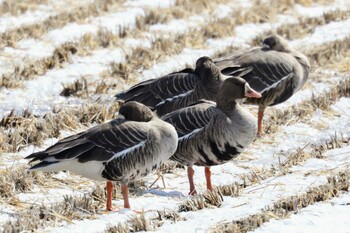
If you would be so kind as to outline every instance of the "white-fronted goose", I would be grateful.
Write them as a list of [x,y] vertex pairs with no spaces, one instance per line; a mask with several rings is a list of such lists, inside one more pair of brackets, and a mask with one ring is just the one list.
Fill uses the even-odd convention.
[[259,106],[258,121],[258,134],[262,135],[262,122],[264,111],[267,106],[272,106],[284,102],[300,89],[308,78],[310,67],[310,63],[306,56],[290,48],[285,39],[277,35],[272,35],[264,38],[262,47],[256,47],[246,50],[239,51],[230,56],[214,60],[215,64],[219,67],[222,73],[226,75],[230,75],[235,73],[237,69],[241,69],[247,67],[253,70],[240,76],[249,83],[249,85],[255,90],[262,94],[262,98],[256,99],[250,98],[246,100],[246,103],[254,104]]
[[118,112],[125,118],[118,118],[109,122],[94,127],[88,130],[61,140],[52,146],[43,151],[31,154],[25,159],[31,159],[30,163],[37,161],[40,162],[30,168],[30,170],[40,170],[46,172],[67,170],[94,180],[107,180],[107,210],[112,210],[112,199],[113,183],[109,181],[119,181],[122,185],[122,192],[124,200],[124,208],[130,208],[128,197],[128,183],[147,175],[158,167],[162,162],[166,160],[175,152],[178,141],[177,133],[172,125],[163,121],[154,115],[152,111],[142,104],[133,101],[123,105]]
[[[196,102],[201,99],[213,100],[214,102],[218,90],[222,82],[225,78],[216,68],[217,73],[213,73],[212,69],[213,63],[209,57],[202,57],[197,60],[195,69],[188,68],[179,72],[172,73],[157,79],[153,79],[147,80],[138,84],[123,92],[116,94],[115,96],[117,100],[122,100],[126,102],[131,101],[137,101],[142,103],[156,111],[159,116],[161,116],[172,111],[185,107]],[[241,75],[248,71],[244,69],[237,69],[230,75]]]
[[253,90],[245,80],[241,78],[232,77],[225,80],[219,90],[216,103],[204,100],[191,106],[174,111],[163,116],[163,120],[172,124],[176,129],[178,133],[179,139],[178,147],[171,159],[176,161],[188,167],[188,176],[190,187],[190,194],[195,194],[196,192],[193,180],[193,165],[201,166],[205,166],[205,172],[207,183],[207,189],[212,190],[210,166],[217,165],[225,163],[234,158],[247,146],[256,138],[257,123],[253,115],[238,104],[236,100],[247,97],[254,98],[261,98],[260,94]]

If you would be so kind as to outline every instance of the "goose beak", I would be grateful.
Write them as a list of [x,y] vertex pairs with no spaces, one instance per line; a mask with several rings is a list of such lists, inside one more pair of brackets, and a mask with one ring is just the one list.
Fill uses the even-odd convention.
[[254,98],[261,98],[261,94],[256,91],[250,87],[248,83],[246,83],[245,88],[245,97]]

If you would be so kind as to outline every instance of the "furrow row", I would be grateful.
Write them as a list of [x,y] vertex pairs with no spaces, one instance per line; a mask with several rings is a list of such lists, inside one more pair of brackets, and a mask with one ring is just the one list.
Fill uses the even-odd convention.
[[[320,145],[313,147],[312,151],[308,151],[301,149],[292,152],[288,155],[283,155],[287,158],[284,161],[282,158],[280,166],[272,166],[272,169],[262,169],[260,173],[258,173],[255,171],[251,172],[240,177],[239,180],[243,180],[243,183],[235,183],[228,185],[220,186],[219,190],[226,195],[237,196],[240,192],[241,194],[243,189],[261,182],[279,174],[284,174],[290,172],[290,168],[294,165],[303,163],[306,160],[313,158],[319,158],[324,154],[326,150],[335,149],[333,148],[341,147],[343,143],[347,144],[347,141],[337,140],[332,139],[325,144],[321,143]],[[271,158],[269,158],[270,162],[267,167],[271,167],[272,164],[276,164],[276,162],[272,162]],[[181,204],[184,206],[193,206],[196,204]],[[320,134],[320,140],[322,141],[325,137]],[[309,115],[305,115],[306,119],[311,117]],[[201,205],[200,202],[196,201],[197,205]],[[232,192],[233,189],[239,192]],[[340,93],[344,93],[344,90],[339,92]],[[274,145],[270,145],[270,147],[275,147]],[[292,151],[292,149],[288,149],[287,151]],[[229,189],[230,192],[224,191]],[[209,204],[207,207],[213,206]],[[339,86],[344,87],[344,84]],[[257,146],[260,148],[261,144]],[[222,177],[220,174],[220,180]],[[272,135],[268,135],[271,137]],[[333,92],[336,93],[336,91]]]
[[348,170],[342,170],[344,171],[332,172],[332,175],[328,176],[326,184],[322,184],[318,186],[310,188],[306,190],[302,190],[301,194],[294,195],[286,197],[274,202],[264,208],[259,212],[239,219],[228,222],[223,222],[218,224],[211,229],[211,232],[232,232],[243,233],[257,229],[263,224],[273,219],[285,219],[296,213],[307,206],[320,202],[327,201],[335,197],[337,197],[341,194],[349,191],[350,183],[349,184],[350,176]]
[[[110,48],[96,51],[90,56],[85,57],[75,56],[63,56],[60,49],[56,55],[64,60],[69,59],[74,61],[72,64],[60,69],[54,69],[38,79],[26,82],[22,90],[9,90],[4,92],[0,97],[4,114],[14,109],[20,112],[27,108],[36,109],[33,114],[44,113],[52,107],[53,104],[64,104],[77,101],[77,97],[85,98],[104,93],[112,94],[111,86],[115,92],[126,87],[126,83],[132,83],[135,76],[137,80],[155,77],[174,71],[174,65],[180,69],[184,67],[187,63],[191,63],[201,55],[214,54],[224,49],[226,54],[231,50],[228,48],[231,43],[239,45],[243,42],[246,43],[255,37],[249,33],[247,39],[245,31],[249,30],[248,25],[238,26],[239,35],[232,39],[219,40],[210,40],[209,47],[206,41],[207,38],[218,33],[223,36],[233,33],[228,28],[234,28],[233,21],[229,20],[230,16],[216,22],[210,23],[200,32],[196,30],[190,33],[203,39],[197,40],[189,40],[186,34],[179,33],[174,43],[174,38],[162,39],[157,39],[148,44],[145,39],[130,41],[135,45],[129,49],[126,49],[129,40],[124,39],[116,44],[123,44],[123,51],[119,47],[115,49]],[[38,87],[44,83],[51,83],[49,91]],[[75,47],[63,46],[68,51],[74,52],[79,51]],[[143,71],[140,76],[137,72],[142,68],[149,67],[152,66],[150,70]],[[70,79],[74,83],[65,86],[62,91],[62,83],[69,82]],[[155,62],[164,59],[169,60],[169,62],[163,62],[153,65]],[[100,38],[106,38],[110,41],[115,41],[105,36],[107,34],[102,33]],[[221,42],[225,42],[226,48],[216,46]],[[60,94],[64,96],[70,95],[74,98],[64,98],[59,96]],[[267,25],[262,25],[260,30],[255,28],[256,34]],[[294,28],[288,23],[288,27],[281,26],[277,28]],[[167,56],[160,56],[164,49]],[[153,71],[161,67],[161,73]],[[192,47],[201,47],[201,49],[189,49]],[[35,98],[28,100],[28,96],[35,96]],[[175,53],[181,54],[171,57],[169,56]],[[21,69],[26,73],[31,73],[26,69]],[[299,23],[294,23],[294,27],[299,26]],[[328,15],[336,16],[329,11]],[[319,21],[324,21],[323,15]],[[226,25],[225,30],[221,30],[221,28]],[[98,82],[96,85],[96,80],[103,80]],[[128,76],[130,80],[125,80]],[[62,82],[57,82],[58,78]],[[14,82],[17,86],[19,82]],[[106,77],[113,77],[112,79]]]

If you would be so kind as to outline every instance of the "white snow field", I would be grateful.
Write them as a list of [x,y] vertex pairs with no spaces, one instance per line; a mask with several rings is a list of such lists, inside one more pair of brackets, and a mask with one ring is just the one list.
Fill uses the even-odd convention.
[[[0,0],[0,28],[0,195],[0,232],[146,232],[330,232],[335,233],[350,232],[350,179],[350,13],[350,2],[346,0],[324,1],[227,0],[205,1],[170,0],[112,0],[104,2],[100,0],[69,1],[65,0],[26,0],[21,4],[33,4],[31,8],[17,14],[6,12],[7,6],[23,8],[17,1]],[[91,194],[105,185],[67,172],[26,174],[27,162],[24,157],[34,152],[45,149],[59,140],[112,118],[115,104],[113,95],[141,81],[161,76],[193,65],[200,56],[227,55],[236,50],[258,45],[262,38],[272,32],[280,34],[288,39],[291,46],[309,56],[312,64],[312,72],[304,87],[286,102],[267,109],[265,119],[266,134],[253,143],[234,160],[220,166],[212,167],[212,181],[219,191],[212,195],[218,197],[225,187],[238,189],[234,195],[221,194],[222,201],[215,205],[212,197],[208,202],[203,167],[195,167],[195,182],[199,195],[189,196],[186,168],[169,166],[168,171],[163,174],[164,184],[157,174],[150,175],[130,188],[131,210],[122,208],[123,201],[119,189],[112,203],[119,208],[113,212],[105,212],[105,195]],[[77,16],[56,25],[49,23],[50,19],[58,19],[68,12],[76,12]],[[285,201],[293,202],[296,209],[285,208],[278,204]],[[77,91],[67,95],[61,95],[68,86],[77,87]],[[30,33],[40,24],[49,25],[44,31]],[[320,195],[326,187],[333,187],[325,196]],[[256,114],[257,106],[244,106]],[[78,11],[87,12],[91,9],[91,15],[78,15]],[[79,90],[82,80],[86,80],[86,87]],[[295,204],[299,198],[310,198]],[[186,212],[183,207],[193,205]],[[125,79],[123,72],[131,77]],[[276,214],[283,209],[283,215]]]

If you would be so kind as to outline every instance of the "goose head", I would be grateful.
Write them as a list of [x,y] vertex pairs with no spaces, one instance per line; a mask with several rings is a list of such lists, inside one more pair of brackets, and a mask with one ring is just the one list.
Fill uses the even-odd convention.
[[206,56],[202,56],[204,57],[200,57],[196,62],[195,74],[196,73],[198,74],[200,79],[204,82],[216,81],[220,79],[221,75],[220,70],[214,63],[211,58],[210,58]]
[[290,52],[290,48],[286,40],[282,37],[275,34],[274,34],[265,38],[262,43],[262,47],[265,49],[276,50],[274,51],[283,52]]
[[126,120],[143,122],[147,122],[151,120],[154,116],[153,112],[146,106],[138,102],[134,101],[130,101],[130,102],[125,103],[121,106],[119,110],[119,114],[123,116]]
[[232,109],[232,106],[235,106],[236,102],[236,100],[247,98],[260,98],[262,95],[250,87],[250,85],[243,78],[237,77],[232,77],[225,79],[218,93],[217,102],[218,107]]

